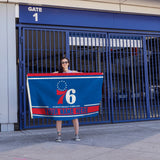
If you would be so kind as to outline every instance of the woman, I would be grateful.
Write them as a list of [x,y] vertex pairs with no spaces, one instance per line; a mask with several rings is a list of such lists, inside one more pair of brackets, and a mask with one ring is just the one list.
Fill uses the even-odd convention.
[[[75,73],[78,71],[73,71],[69,70],[69,59],[65,57],[61,59],[60,70],[59,69],[58,73]],[[75,136],[74,140],[76,141],[80,141],[79,134],[79,122],[77,118],[72,120],[75,132]],[[57,136],[56,140],[57,142],[61,142],[61,140],[62,142],[61,137],[62,121],[58,120],[56,122]]]

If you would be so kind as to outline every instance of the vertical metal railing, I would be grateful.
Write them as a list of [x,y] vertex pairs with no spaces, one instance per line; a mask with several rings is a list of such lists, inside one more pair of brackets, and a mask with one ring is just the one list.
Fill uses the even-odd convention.
[[153,119],[160,118],[160,36],[150,35],[151,36],[146,36],[147,60],[149,83],[148,82],[149,90],[149,94],[150,112],[150,118]]
[[[45,119],[38,119],[34,120],[30,118],[30,114],[28,100],[26,90],[26,73],[44,73],[58,71],[61,57],[65,56],[70,59],[70,69],[79,71],[80,72],[103,72],[104,74],[103,95],[99,115],[94,118],[84,118],[80,119],[80,124],[107,123],[116,122],[135,121],[153,119],[160,119],[160,35],[153,35],[117,33],[112,33],[86,30],[84,31],[76,31],[56,29],[34,28],[25,28],[19,27],[19,81],[20,129],[30,128],[49,127],[56,125],[53,120]],[[64,122],[64,125],[71,125],[71,122]]]
[[23,129],[24,115],[23,106],[22,108],[23,104],[23,87],[24,89],[22,76],[23,74],[23,64],[24,66],[22,54],[23,53],[22,50],[23,46],[22,45],[23,38],[22,40],[23,35],[22,33],[22,29],[23,28],[19,27],[18,34],[19,35],[18,40],[19,44],[18,49],[20,54],[19,55],[18,60],[19,64],[18,69],[19,81],[18,85],[19,83],[18,88],[19,86],[19,107],[20,105],[19,110],[19,120],[20,124],[19,125],[19,129],[21,130]]
[[66,53],[66,31],[58,30],[45,29],[41,29],[23,28],[23,38],[22,61],[24,62],[22,74],[22,78],[23,86],[24,90],[22,99],[23,103],[24,104],[20,104],[22,109],[21,109],[23,113],[23,127],[20,128],[31,128],[48,127],[56,125],[54,124],[56,123],[52,120],[46,119],[40,118],[42,119],[31,119],[30,117],[30,113],[28,100],[26,90],[26,74],[29,73],[48,73],[56,71],[59,68],[60,60]]
[[147,105],[143,103],[146,101],[146,96],[145,83],[146,77],[144,76],[147,69],[147,66],[145,69],[144,53],[143,36],[136,35],[130,34],[118,34],[112,33],[114,34],[109,34],[110,49],[109,53],[111,58],[110,59],[111,67],[110,71],[110,75],[113,77],[111,78],[112,84],[112,90],[111,94],[112,104],[111,106],[112,110],[112,118],[113,122],[143,120],[147,118]]
[[100,113],[97,117],[93,118],[84,118],[80,119],[80,123],[83,124],[99,123],[110,122],[110,106],[109,98],[107,98],[108,93],[110,89],[108,88],[110,83],[106,80],[109,79],[108,74],[108,63],[107,42],[107,36],[105,33],[95,32],[82,32],[78,31],[80,32],[71,32],[70,31],[69,36],[70,54],[71,66],[70,66],[72,70],[76,70],[80,72],[102,72],[105,74],[104,75],[103,96],[100,109]]

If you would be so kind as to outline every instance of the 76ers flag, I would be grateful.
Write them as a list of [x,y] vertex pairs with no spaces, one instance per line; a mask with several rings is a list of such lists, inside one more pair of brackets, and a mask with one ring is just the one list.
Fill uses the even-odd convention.
[[98,115],[100,103],[102,96],[103,73],[53,73],[31,74],[29,73],[27,76],[27,85],[28,95],[30,107],[31,117],[34,118],[51,118],[57,120],[69,120],[82,117],[89,117]]

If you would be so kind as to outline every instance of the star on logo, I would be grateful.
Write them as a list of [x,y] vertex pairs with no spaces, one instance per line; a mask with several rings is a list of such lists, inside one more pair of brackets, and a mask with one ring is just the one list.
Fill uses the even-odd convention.
[[62,80],[58,82],[57,85],[57,89],[60,91],[65,91],[67,88],[67,83],[64,81]]

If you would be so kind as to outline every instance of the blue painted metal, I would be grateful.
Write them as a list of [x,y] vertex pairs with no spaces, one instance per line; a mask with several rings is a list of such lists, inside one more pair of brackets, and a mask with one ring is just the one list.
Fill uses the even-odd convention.
[[[145,50],[145,44],[143,40],[143,36],[134,34],[119,34],[111,33],[113,34],[109,34],[109,42],[112,44],[109,44],[110,48],[110,64],[111,62],[110,69],[110,76],[113,77],[109,80],[112,82],[112,91],[111,96],[113,96],[111,102],[112,102],[111,106],[112,110],[112,120],[113,122],[138,120],[145,119],[146,117],[146,109],[147,111],[147,116],[149,113],[149,109],[148,111],[149,105],[148,107],[149,103],[148,101],[146,102],[148,105],[142,105],[142,99],[146,101],[146,94],[147,90],[146,89],[144,93],[144,88],[145,84],[147,87],[147,72],[146,72],[145,72],[145,77],[143,76],[144,72],[144,70],[146,71],[147,70],[147,61],[143,58],[145,53],[142,52],[142,49]],[[142,110],[143,107],[145,107],[145,110]],[[143,46],[141,46],[142,41],[143,42]]]
[[[23,94],[23,104],[24,109],[23,107],[24,119],[24,126],[26,126],[26,120],[25,122],[26,118],[26,111],[27,111],[26,107],[26,103],[25,104],[24,102],[26,102],[26,94],[25,95],[26,91],[26,86],[25,88],[26,84],[26,80],[25,82],[26,76],[26,71],[25,66],[24,64],[23,66],[22,81],[24,89],[23,92],[24,90]],[[25,48],[24,50],[25,46],[24,48],[25,42],[24,44],[25,40],[24,35],[25,35],[24,28],[23,30],[23,47],[22,52],[23,50],[22,54],[23,62],[25,65],[25,58],[26,60],[25,55]]]
[[[93,11],[86,11],[70,9],[54,8],[35,6],[28,6],[20,5],[19,22],[22,23],[38,24],[53,25],[60,25],[84,27],[88,27],[109,28],[116,29],[143,30],[156,31],[160,31],[160,18],[159,16],[139,15],[128,14],[112,13]],[[36,10],[34,10],[33,12],[33,8],[41,8]],[[35,13],[36,15],[38,19],[35,18]]]
[[148,97],[149,95],[150,111],[150,118],[155,119],[160,117],[160,102],[159,104],[160,98],[160,64],[159,66],[160,60],[160,51],[159,53],[160,48],[158,47],[160,47],[159,42],[160,44],[160,35],[154,36],[156,35],[151,35],[146,37],[147,49],[147,53],[148,57],[147,57],[148,75],[148,82],[149,80],[148,86],[149,92]]
[[143,48],[144,60],[144,68],[145,72],[144,70],[145,74],[144,72],[145,80],[145,85],[146,99],[146,105],[147,113],[147,117],[150,118],[150,114],[149,101],[149,91],[148,78],[148,74],[147,61],[146,46],[146,38],[147,37],[143,36],[143,46],[144,50]]
[[20,123],[19,125],[19,129],[22,130],[23,128],[23,122],[24,116],[23,109],[22,105],[23,107],[23,96],[22,92],[23,94],[23,89],[24,87],[22,83],[23,83],[22,76],[23,71],[22,70],[22,66],[24,65],[22,59],[22,53],[21,55],[22,51],[22,47],[23,49],[22,44],[22,32],[21,34],[22,30],[20,26],[18,31],[19,33],[19,38],[18,36],[19,40],[19,53],[20,51],[19,58],[19,106],[20,104],[19,113],[20,111],[19,116]]
[[[104,85],[105,89],[104,90],[104,95],[101,105],[100,111],[100,115],[96,118],[90,118],[86,121],[90,123],[94,123],[99,122],[99,123],[110,122],[110,118],[109,109],[107,105],[108,101],[107,100],[106,93],[108,89],[106,85],[106,63],[108,63],[109,62],[105,60],[106,58],[106,43],[104,42],[107,42],[105,33],[101,33],[97,32],[98,33],[92,32],[81,32],[79,31],[75,32],[75,31],[69,33],[70,39],[70,54],[71,52],[70,59],[72,60],[70,64],[72,69],[73,70],[77,70],[83,72],[104,72],[105,76]],[[86,120],[82,119],[83,124]]]
[[85,31],[95,32],[99,31],[97,32],[113,33],[120,33],[124,34],[122,33],[128,34],[126,33],[131,34],[136,34],[147,35],[151,35],[155,36],[159,34],[159,32],[145,31],[140,31],[132,30],[134,31],[127,30],[123,31],[125,30],[117,30],[101,28],[99,29],[95,28],[91,28],[87,29],[89,28],[76,27],[58,26],[59,27],[55,26],[49,26],[29,24],[18,24],[15,26],[20,27],[24,27],[29,29],[33,29],[37,30],[38,28],[38,31],[41,27],[41,29],[54,30],[59,30],[64,31],[68,30],[73,31],[77,31],[77,30],[81,33],[83,33]]
[[[49,26],[45,26],[17,25],[19,28],[19,79],[20,119],[20,129],[32,128],[49,127],[55,126],[55,121],[43,119],[33,120],[31,119],[29,113],[29,106],[27,98],[26,89],[24,86],[26,86],[26,74],[30,72],[34,73],[53,72],[59,67],[60,60],[63,56],[67,56],[70,60],[70,65],[71,69],[80,71],[81,72],[103,72],[104,74],[103,98],[99,116],[95,118],[88,118],[80,119],[80,124],[87,124],[108,123],[136,121],[156,119],[160,119],[160,86],[160,34],[155,33],[151,35],[150,33],[132,32],[127,31],[124,33],[120,31],[111,32],[111,30],[89,29],[79,28],[59,27],[57,28]],[[71,122],[66,121],[64,125],[71,125]]]

